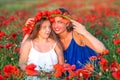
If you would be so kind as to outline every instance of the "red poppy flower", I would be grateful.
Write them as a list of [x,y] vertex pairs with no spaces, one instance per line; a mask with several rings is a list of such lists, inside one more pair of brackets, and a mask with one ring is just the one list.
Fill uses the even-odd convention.
[[76,68],[76,66],[75,65],[65,64],[64,65],[64,71],[69,71],[77,69]]
[[103,33],[99,30],[95,32],[95,35],[99,35]]
[[16,48],[13,50],[17,53],[21,52],[20,51],[20,48]]
[[120,48],[117,48],[116,52],[120,54]]
[[78,69],[76,72],[76,73],[78,77],[82,77],[86,79],[88,78],[93,74],[86,69],[87,68],[81,68],[83,69]]
[[62,72],[60,71],[55,71],[54,76],[57,78],[62,76]]
[[14,45],[11,43],[7,43],[6,46],[7,50],[8,49],[12,46]]
[[0,80],[4,80],[4,78],[0,73]]
[[0,44],[0,49],[4,48],[4,46]]
[[57,77],[63,76],[62,75],[64,71],[65,71],[63,65],[57,64],[55,64],[54,67],[55,71],[54,76]]
[[120,44],[120,39],[116,39],[118,40],[113,40],[113,44]]
[[101,58],[101,60],[99,62],[100,65],[106,65],[108,62],[108,60],[104,58]]
[[83,17],[78,17],[77,20],[78,22],[83,23],[85,21],[81,18]]
[[69,64],[64,64],[64,70],[66,71],[71,70],[70,66],[72,65]]
[[71,68],[73,70],[77,69],[76,68],[76,65],[72,65]]
[[96,20],[96,16],[94,15],[88,14],[90,15],[87,15],[85,16],[86,22],[94,22]]
[[95,56],[91,56],[89,59],[92,61],[97,60],[97,57]]
[[50,18],[50,21],[53,22],[56,20],[54,18]]
[[16,77],[18,76],[20,71],[19,70],[17,67],[11,65],[7,65],[5,66],[4,66],[3,70],[5,77],[9,78],[10,77],[13,75]]
[[36,65],[32,64],[30,64],[26,66],[25,70],[27,75],[32,76],[39,75],[39,73],[36,69],[35,71]]
[[31,31],[32,28],[25,26],[24,27],[23,25],[22,30],[24,33],[25,34],[30,34],[32,30]]
[[112,73],[112,75],[116,80],[120,80],[120,70],[117,71]]
[[80,69],[77,70],[76,73],[78,77],[89,78],[91,75],[92,77],[92,74],[94,70],[94,66],[91,64],[86,64],[84,68]]
[[107,11],[106,16],[114,16],[118,14],[114,11]]
[[10,22],[8,19],[6,20],[4,20],[2,24],[6,26],[8,26],[8,25]]
[[107,49],[105,50],[104,50],[102,54],[107,55],[105,54],[109,54],[109,50]]
[[117,69],[118,64],[115,60],[114,63],[113,61],[109,67],[111,72],[115,72]]
[[100,66],[103,71],[106,71],[108,68],[108,60],[104,58],[100,58],[102,59],[99,61]]
[[60,69],[58,68],[63,68],[63,65],[57,64],[56,64],[53,66],[55,70]]
[[0,30],[0,37],[7,35],[4,33],[6,32],[4,32]]
[[70,72],[69,70],[69,79],[70,79],[76,76],[77,75],[76,72],[71,70]]
[[17,35],[16,33],[13,33],[9,35],[11,38],[16,39]]
[[117,68],[120,70],[120,64],[118,64]]
[[9,16],[8,19],[10,21],[14,21],[15,20],[15,16]]

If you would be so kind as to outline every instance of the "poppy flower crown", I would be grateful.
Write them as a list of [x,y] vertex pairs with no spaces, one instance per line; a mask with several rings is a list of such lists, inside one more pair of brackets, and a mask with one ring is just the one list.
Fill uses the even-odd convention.
[[55,10],[51,11],[42,11],[44,12],[38,11],[35,17],[34,16],[34,20],[30,21],[29,24],[23,26],[22,29],[23,33],[26,34],[30,34],[32,31],[36,22],[39,20],[43,19],[41,18],[46,18],[50,20],[50,22],[54,22],[54,17],[59,16],[60,16],[66,19],[70,20],[71,18],[69,14],[68,13],[64,13],[64,14],[59,10]]

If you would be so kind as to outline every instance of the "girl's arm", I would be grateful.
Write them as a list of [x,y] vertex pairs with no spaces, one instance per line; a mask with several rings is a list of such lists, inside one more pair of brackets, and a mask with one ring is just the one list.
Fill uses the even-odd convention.
[[30,46],[30,41],[25,41],[22,45],[21,43],[20,52],[19,65],[19,66],[21,69],[21,70],[25,71],[25,67],[26,67],[29,53],[31,45]]
[[30,34],[26,34],[23,38],[22,42],[20,43],[23,43],[28,39],[29,35]]

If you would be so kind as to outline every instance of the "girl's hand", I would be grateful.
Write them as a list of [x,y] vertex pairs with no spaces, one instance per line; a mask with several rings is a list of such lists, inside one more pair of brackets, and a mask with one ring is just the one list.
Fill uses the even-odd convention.
[[25,25],[27,25],[32,21],[34,21],[34,18],[28,18],[26,22],[25,21]]
[[85,26],[74,20],[70,20],[74,26],[73,27],[74,31],[78,32],[78,33],[82,34],[86,33],[87,30],[86,30]]

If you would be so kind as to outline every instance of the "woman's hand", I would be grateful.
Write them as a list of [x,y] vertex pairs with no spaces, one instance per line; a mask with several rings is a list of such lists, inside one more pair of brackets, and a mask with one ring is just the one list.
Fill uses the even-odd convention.
[[25,21],[25,25],[27,25],[32,21],[34,21],[34,18],[28,18],[26,22]]
[[86,45],[92,49],[97,53],[101,53],[106,49],[103,43],[100,41],[94,36],[86,30],[85,26],[74,20],[71,20],[71,21],[74,26],[73,27],[75,31],[83,35],[85,40]]
[[84,35],[84,32],[85,34],[87,30],[86,30],[85,26],[74,20],[70,20],[74,26],[73,27],[74,31],[75,31],[79,33]]

